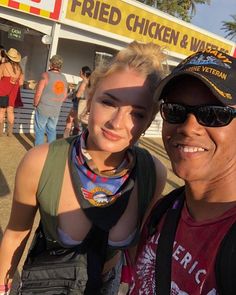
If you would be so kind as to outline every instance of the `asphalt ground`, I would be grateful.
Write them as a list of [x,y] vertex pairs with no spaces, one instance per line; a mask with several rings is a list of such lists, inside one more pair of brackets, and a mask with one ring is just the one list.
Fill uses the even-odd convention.
[[[13,193],[15,175],[17,167],[20,161],[24,155],[29,149],[33,147],[34,137],[30,134],[16,134],[12,137],[8,137],[6,136],[0,137],[0,240],[7,224],[10,212]],[[167,168],[168,172],[168,176],[166,185],[163,193],[167,193],[173,189],[181,185],[182,181],[177,177],[173,174],[170,163],[169,159],[165,151],[161,138],[142,138],[140,141],[140,146],[146,148],[154,155],[162,161]],[[19,265],[19,272],[25,257],[26,250]],[[16,274],[16,282],[19,275],[18,271]],[[38,218],[36,218],[35,225],[36,226],[38,222]],[[14,291],[10,293],[14,295]]]

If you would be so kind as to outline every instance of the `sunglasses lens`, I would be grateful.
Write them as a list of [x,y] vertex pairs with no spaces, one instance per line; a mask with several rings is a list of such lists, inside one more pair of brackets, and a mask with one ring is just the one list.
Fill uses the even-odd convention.
[[163,103],[161,106],[161,115],[163,119],[169,123],[177,124],[182,123],[186,120],[186,108],[183,106],[178,104],[170,103]]
[[230,123],[231,119],[231,112],[229,108],[220,106],[202,106],[197,109],[196,115],[199,123],[205,126],[212,127],[219,127],[224,126]]
[[161,103],[161,115],[164,120],[171,124],[179,124],[184,123],[187,118],[187,115],[190,113],[194,114],[199,124],[208,127],[220,127],[228,125],[230,123],[234,116],[233,116],[231,108],[222,106],[211,106],[207,105],[201,106],[187,106],[175,103]]

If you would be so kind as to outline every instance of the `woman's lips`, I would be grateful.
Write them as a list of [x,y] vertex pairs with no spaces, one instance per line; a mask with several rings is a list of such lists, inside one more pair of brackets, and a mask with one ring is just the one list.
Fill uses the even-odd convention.
[[108,139],[112,141],[117,141],[121,139],[122,137],[110,131],[102,129],[103,136]]

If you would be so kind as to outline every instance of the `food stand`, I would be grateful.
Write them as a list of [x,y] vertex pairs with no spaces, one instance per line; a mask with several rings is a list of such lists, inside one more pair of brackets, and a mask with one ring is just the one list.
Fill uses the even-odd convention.
[[[124,47],[133,40],[144,42],[154,42],[164,47],[168,54],[168,64],[170,69],[176,65],[189,54],[208,47],[219,49],[236,56],[235,43],[180,20],[153,8],[132,0],[67,0],[0,0],[0,44],[6,48],[15,47],[22,55],[22,65],[25,75],[25,81],[22,94],[25,105],[24,108],[16,110],[16,117],[15,132],[33,132],[33,109],[32,102],[35,86],[42,72],[47,69],[49,58],[56,53],[61,55],[64,59],[63,72],[66,76],[69,83],[77,84],[79,80],[79,71],[82,66],[87,65],[93,69],[98,62],[111,57],[119,50]],[[146,136],[159,136],[163,124],[158,114],[155,120],[146,133]],[[70,104],[69,100],[63,105],[57,132],[62,133]]]

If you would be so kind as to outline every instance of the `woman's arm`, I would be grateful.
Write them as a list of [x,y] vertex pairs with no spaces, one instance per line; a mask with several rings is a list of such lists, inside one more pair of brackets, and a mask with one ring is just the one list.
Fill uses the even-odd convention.
[[44,89],[47,84],[48,80],[48,75],[45,71],[45,73],[43,73],[41,78],[37,85],[36,90],[34,97],[34,106],[37,107],[40,101],[42,93]]
[[20,75],[19,82],[19,86],[22,86],[24,82],[24,75],[22,72]]
[[4,68],[4,64],[1,64],[0,67],[0,81],[4,75],[3,72]]
[[37,205],[36,194],[39,180],[46,156],[48,148],[47,145],[42,145],[34,148],[28,152],[21,162],[17,170],[15,184],[12,206],[10,218],[2,239],[0,249],[0,286],[11,282],[22,255],[31,231],[37,209]]
[[83,96],[85,90],[87,85],[87,81],[85,80],[83,80],[78,89],[76,95],[77,99],[80,99],[81,96]]

